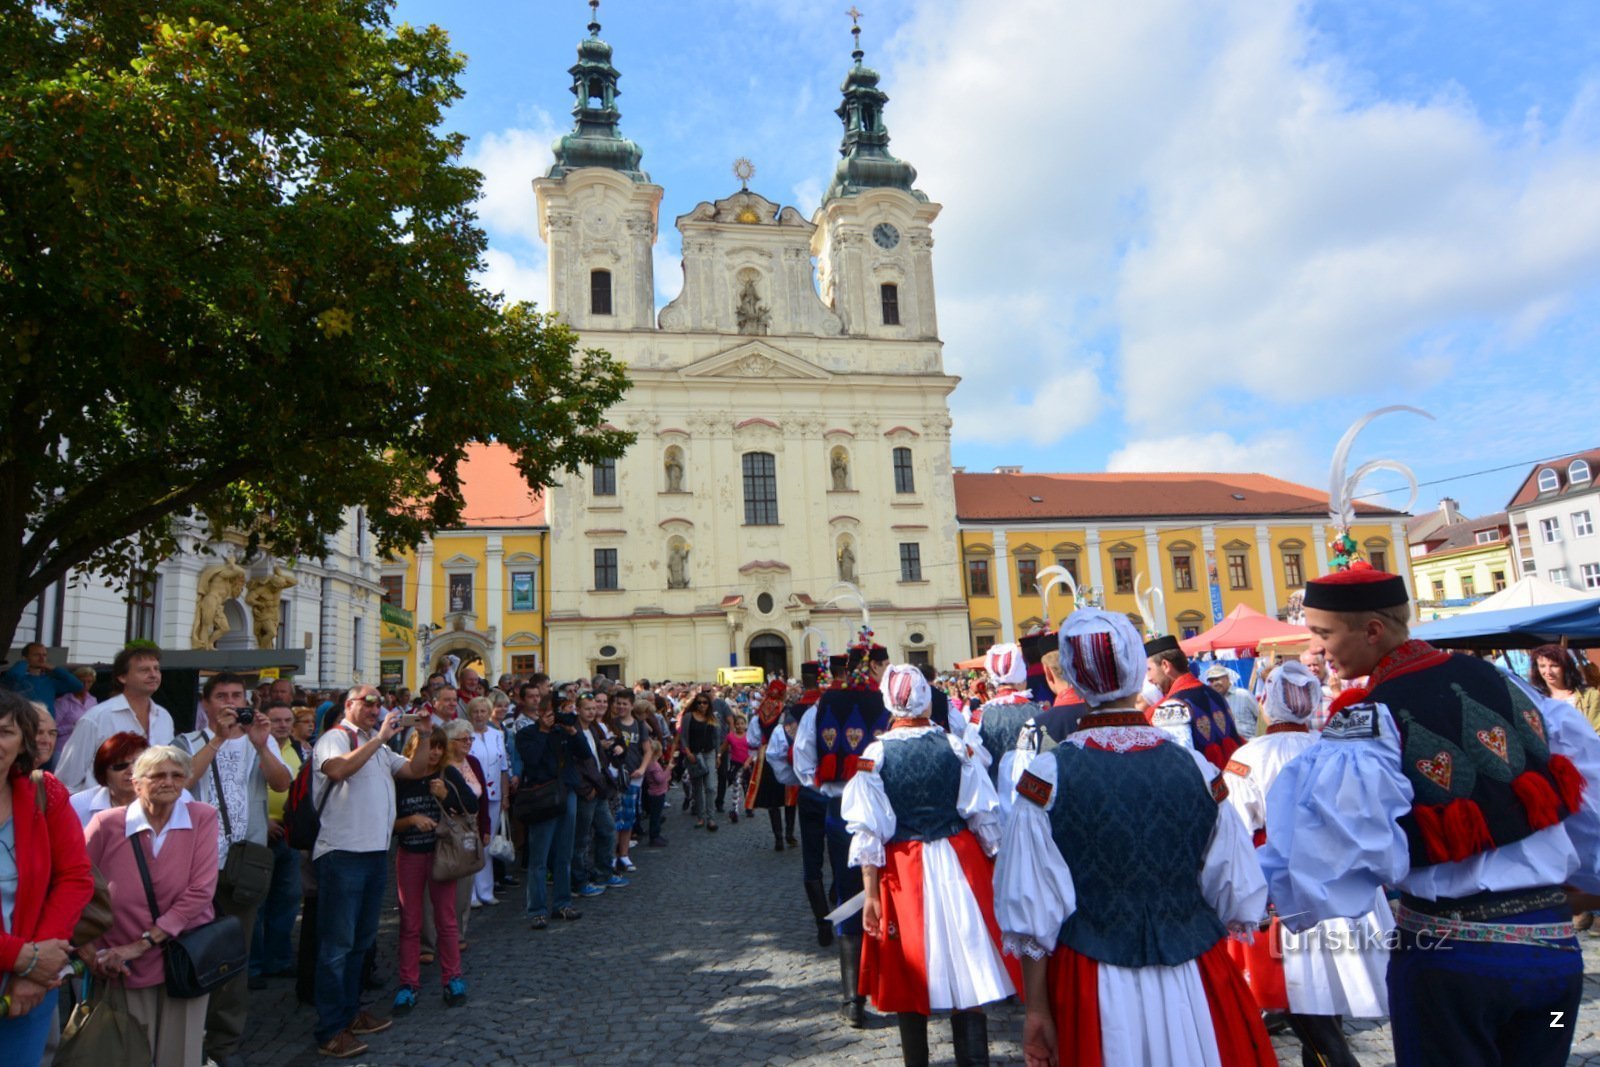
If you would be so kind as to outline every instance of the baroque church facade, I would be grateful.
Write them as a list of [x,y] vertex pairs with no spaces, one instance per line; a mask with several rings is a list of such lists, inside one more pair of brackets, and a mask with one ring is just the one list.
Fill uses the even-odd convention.
[[700,204],[675,222],[682,238],[684,284],[680,295],[657,313],[652,258],[662,191],[641,168],[641,148],[621,136],[613,55],[593,21],[572,68],[576,128],[556,143],[554,166],[533,182],[540,234],[549,246],[550,307],[581,333],[583,346],[603,348],[628,366],[633,388],[607,421],[638,436],[625,455],[547,491],[551,570],[547,661],[557,674],[602,673],[628,678],[709,678],[722,666],[755,665],[793,677],[823,644],[841,652],[868,608],[875,637],[898,660],[945,664],[968,653],[970,638],[962,589],[951,462],[949,397],[958,380],[944,373],[933,282],[931,226],[941,208],[914,188],[915,169],[889,154],[883,92],[858,47],[842,88],[843,157],[820,207],[809,219],[746,188]]

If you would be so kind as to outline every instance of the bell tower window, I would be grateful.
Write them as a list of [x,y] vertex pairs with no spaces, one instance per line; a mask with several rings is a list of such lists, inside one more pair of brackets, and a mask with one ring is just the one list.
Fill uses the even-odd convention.
[[612,289],[612,277],[610,271],[601,269],[591,271],[590,281],[591,315],[609,315],[613,314]]
[[895,326],[900,325],[900,316],[898,302],[898,286],[893,283],[884,283],[879,286],[882,312],[882,321],[885,326]]

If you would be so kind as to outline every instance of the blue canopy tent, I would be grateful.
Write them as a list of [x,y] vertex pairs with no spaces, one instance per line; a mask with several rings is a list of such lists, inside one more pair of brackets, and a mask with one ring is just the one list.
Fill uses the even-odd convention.
[[1600,647],[1600,597],[1579,601],[1492,611],[1470,612],[1416,626],[1411,631],[1412,636],[1439,646],[1482,649],[1530,648],[1564,640],[1571,647]]

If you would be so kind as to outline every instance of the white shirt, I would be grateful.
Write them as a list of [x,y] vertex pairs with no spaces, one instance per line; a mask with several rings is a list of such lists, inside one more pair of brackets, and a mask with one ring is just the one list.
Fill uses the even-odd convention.
[[772,772],[776,780],[786,786],[795,786],[802,784],[790,764],[790,738],[780,719],[767,745],[765,755],[765,764]]
[[[189,803],[181,798],[175,805],[165,825],[159,833],[152,832],[151,847],[152,856],[158,856],[165,839],[172,830],[179,829],[192,829],[192,824],[189,813]],[[125,820],[125,837],[132,838],[140,832],[152,830],[142,803],[136,800],[127,806]]]
[[[79,817],[85,830],[96,813],[113,807],[109,788],[104,786],[95,786],[70,796],[70,804]],[[185,805],[195,799],[186,788],[180,795],[180,803]]]
[[[247,736],[241,735],[225,741],[213,755],[212,765],[218,772],[215,776],[207,769],[196,788],[200,800],[218,808],[219,870],[225,865],[228,848],[233,843],[247,840],[264,846],[268,841],[267,812],[267,782],[255,747]],[[192,754],[208,743],[209,734],[184,735]],[[270,742],[265,747],[273,759],[288,769],[276,745]],[[224,797],[221,801],[216,794],[216,782],[222,780]],[[225,800],[227,820],[222,818]]]
[[491,723],[483,733],[474,732],[470,752],[480,761],[486,780],[487,798],[494,803],[501,797],[501,776],[509,773],[510,767],[505,734]]
[[171,744],[175,735],[171,715],[154,701],[150,702],[148,733],[140,724],[125,696],[120,694],[98,704],[79,720],[57,764],[56,777],[73,793],[96,786],[93,776],[94,758],[100,746],[106,739],[119,732],[133,732],[146,736],[151,747]]
[[358,731],[358,740],[352,745],[348,723],[342,722],[326,731],[313,748],[312,798],[321,810],[321,828],[312,857],[314,861],[330,851],[381,852],[388,849],[396,812],[395,776],[409,761],[385,745],[377,745],[372,756],[355,774],[339,782],[331,782],[322,775],[322,765],[329,758],[345,755],[374,736],[370,731]]

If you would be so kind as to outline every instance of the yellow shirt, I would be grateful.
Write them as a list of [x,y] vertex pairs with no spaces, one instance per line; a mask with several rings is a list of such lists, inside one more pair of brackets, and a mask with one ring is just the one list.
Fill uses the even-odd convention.
[[[268,814],[270,819],[282,822],[288,791],[279,792],[268,788]],[[287,766],[292,778],[297,775],[302,763],[292,740],[286,740],[280,750],[284,762]]]

